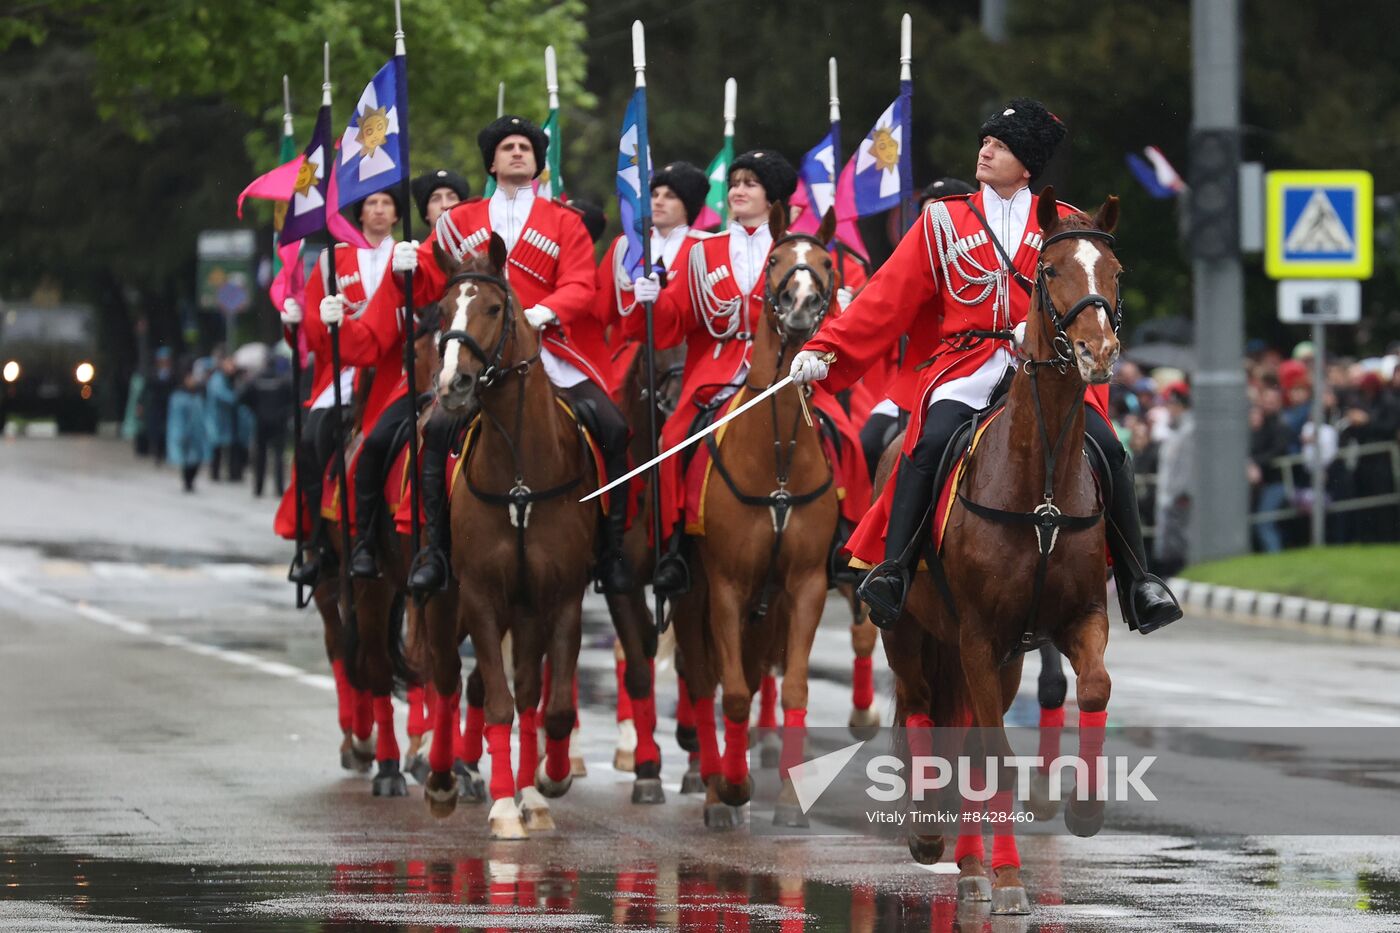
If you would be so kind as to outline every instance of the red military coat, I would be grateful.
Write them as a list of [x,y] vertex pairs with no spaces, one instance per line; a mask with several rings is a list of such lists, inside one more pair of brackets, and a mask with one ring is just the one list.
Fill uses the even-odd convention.
[[[947,197],[928,205],[892,255],[841,316],[830,319],[804,349],[837,354],[823,385],[835,392],[850,385],[887,357],[904,334],[910,338],[903,366],[886,393],[912,412],[912,420],[904,442],[903,453],[911,455],[921,434],[930,397],[938,386],[974,373],[992,358],[998,345],[988,339],[961,350],[942,343],[943,337],[963,331],[999,329],[1025,321],[1029,308],[1029,294],[1013,281],[1006,282],[1003,298],[1010,307],[998,318],[995,308],[1000,292],[994,287],[977,303],[969,306],[955,299],[953,291],[970,300],[979,296],[986,286],[972,284],[959,274],[958,255],[966,256],[984,269],[995,270],[1003,264],[988,232],[967,205],[972,204],[986,216],[981,193]],[[883,559],[883,541],[894,483],[890,481],[847,545],[858,561],[873,564]],[[1032,196],[1026,228],[1012,260],[1016,271],[1033,281],[1042,241],[1036,215],[1037,198]],[[1086,392],[1086,402],[1107,416],[1107,386],[1092,386]],[[944,210],[957,238],[946,236],[937,219]],[[1076,210],[1068,205],[1059,204],[1061,217]],[[946,282],[945,257],[954,279]]]
[[[741,293],[731,267],[728,231],[687,243],[678,254],[669,281],[654,306],[653,323],[657,349],[686,344],[687,350],[676,413],[662,427],[661,446],[664,451],[685,439],[700,406],[709,402],[723,387],[738,382],[750,365],[753,331],[763,319],[765,277],[760,273],[750,291]],[[843,436],[842,449],[855,455],[843,456],[837,478],[847,493],[843,504],[857,517],[864,512],[869,496],[869,479],[860,455],[859,437],[834,395],[818,386],[812,398],[813,405],[831,417]],[[662,528],[670,529],[682,516],[685,501],[678,455],[661,463]],[[624,318],[624,333],[634,339],[644,338],[645,322],[639,314]],[[859,474],[850,475],[858,465]]]
[[[328,292],[327,251],[323,251],[318,261],[317,272],[307,284],[306,303],[302,328],[309,352],[315,354],[311,392],[306,404],[308,408],[331,384],[331,348],[328,328],[320,321],[320,302]],[[346,316],[341,328],[342,370],[353,369],[355,365],[373,365],[373,360],[357,364],[351,362],[345,356],[346,344],[345,333],[352,320],[362,317],[367,311],[371,296],[365,292],[358,248],[345,244],[336,244],[335,261],[337,277],[337,292],[346,302]],[[389,282],[392,277],[386,269],[381,285]],[[351,399],[344,399],[344,404],[350,404]]]
[[[516,245],[510,251],[505,275],[525,308],[543,304],[557,315],[560,324],[545,327],[543,343],[552,353],[575,366],[604,391],[611,391],[611,358],[603,334],[603,327],[594,313],[595,273],[592,242],[577,211],[559,202],[536,197]],[[439,223],[439,230],[446,226],[452,241],[441,244],[456,259],[485,249],[492,233],[488,199],[476,198],[455,206]],[[432,250],[439,236],[436,230],[420,247],[418,271],[413,278],[415,307],[438,301],[446,288],[446,276],[438,266]]]

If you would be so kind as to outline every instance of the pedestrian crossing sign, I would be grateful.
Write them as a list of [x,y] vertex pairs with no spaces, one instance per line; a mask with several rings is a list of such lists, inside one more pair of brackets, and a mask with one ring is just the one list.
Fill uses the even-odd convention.
[[1267,173],[1267,213],[1266,274],[1275,279],[1308,278],[1349,279],[1370,279],[1373,269],[1373,180],[1367,171],[1276,171]]

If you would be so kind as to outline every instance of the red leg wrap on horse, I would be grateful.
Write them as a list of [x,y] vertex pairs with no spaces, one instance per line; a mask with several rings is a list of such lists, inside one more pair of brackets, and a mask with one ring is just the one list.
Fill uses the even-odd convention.
[[362,741],[368,739],[373,729],[374,721],[373,698],[368,691],[354,690],[354,715],[353,730],[355,737]]
[[[985,806],[984,802],[962,797],[962,812],[963,816],[955,852],[955,863],[970,854],[985,861],[985,852],[982,831],[984,823],[980,821],[974,822],[971,814],[981,814]],[[969,768],[967,780],[968,789],[974,791],[983,791],[987,785],[983,768]]]
[[1011,790],[999,790],[989,802],[989,811],[993,816],[993,840],[991,865],[993,869],[1009,866],[1020,867],[1019,855],[1014,836],[1014,822],[1010,817],[1014,811]]
[[422,686],[409,686],[407,693],[408,713],[407,734],[411,737],[421,736],[427,729],[427,720],[428,716],[424,701],[424,690]]
[[617,691],[617,707],[616,711],[617,721],[621,722],[634,718],[633,702],[626,689],[625,677],[627,666],[625,659],[617,659],[615,663],[615,671]]
[[707,780],[710,776],[718,774],[721,768],[721,761],[712,698],[707,697],[694,702],[693,706],[695,717],[697,733],[700,745],[700,766],[702,778]]
[[930,717],[925,714],[912,714],[905,719],[906,736],[911,758],[932,756],[933,738],[932,731],[933,723]]
[[787,779],[789,769],[802,763],[805,746],[807,709],[790,709],[784,711],[784,716],[780,765],[780,779]]
[[485,727],[484,707],[472,706],[469,701],[466,710],[466,718],[462,735],[462,743],[459,756],[464,762],[475,763],[480,761],[483,751],[483,731]]
[[676,717],[678,725],[683,727],[694,728],[696,723],[694,711],[684,677],[677,675],[678,697]]
[[981,823],[967,825],[973,827],[961,829],[955,845],[954,862],[959,863],[964,857],[973,856],[980,860],[985,861],[985,850],[983,838],[981,834]]
[[1098,758],[1103,754],[1104,736],[1107,714],[1106,710],[1099,712],[1088,712],[1080,711],[1078,723],[1079,727],[1079,757],[1088,763],[1089,779],[1088,787],[1097,791],[1102,789],[1106,781],[1106,775],[1099,767]]
[[396,739],[392,698],[386,695],[382,697],[376,696],[373,699],[374,718],[378,728],[376,759],[380,761],[397,760],[399,756],[399,747]]
[[853,664],[853,677],[852,696],[853,708],[861,710],[867,710],[872,706],[874,699],[873,664],[873,657],[855,657]]
[[735,785],[742,784],[748,774],[749,724],[747,720],[736,722],[725,717],[725,744],[723,762],[723,774],[726,782]]
[[761,681],[760,694],[760,708],[757,726],[761,728],[777,728],[777,718],[776,714],[777,700],[777,678],[772,675],[764,675]]
[[537,711],[531,708],[519,712],[520,755],[518,764],[516,790],[533,785],[535,773],[539,760],[537,721]]
[[429,755],[430,770],[440,773],[449,771],[452,767],[456,741],[460,704],[460,693],[455,693],[447,698],[435,697],[435,702],[432,706],[433,726],[433,735]]
[[633,702],[634,723],[637,734],[637,746],[634,759],[639,763],[660,761],[660,751],[655,739],[656,715],[654,693],[645,698]]
[[551,781],[561,782],[567,778],[571,769],[569,752],[570,738],[567,736],[562,739],[546,738],[546,750],[545,771]]
[[1042,708],[1040,714],[1038,756],[1043,760],[1038,769],[1042,774],[1048,774],[1051,763],[1060,753],[1060,743],[1065,720],[1064,706],[1052,709]]
[[491,756],[491,768],[490,791],[493,800],[513,797],[515,788],[512,778],[510,736],[511,738],[511,723],[485,725],[484,730],[486,744]]
[[350,685],[343,660],[338,659],[332,662],[333,675],[336,691],[339,723],[342,733],[350,732],[353,728],[354,712],[354,691]]

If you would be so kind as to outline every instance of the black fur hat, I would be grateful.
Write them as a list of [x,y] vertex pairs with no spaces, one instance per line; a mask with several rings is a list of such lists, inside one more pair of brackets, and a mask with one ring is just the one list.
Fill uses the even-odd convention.
[[754,173],[764,189],[768,202],[787,202],[795,191],[798,179],[797,170],[777,151],[764,149],[765,150],[751,150],[740,155],[731,163],[728,175],[731,180],[736,170],[747,169]]
[[992,115],[983,123],[979,131],[979,140],[990,135],[1004,143],[1029,172],[1033,180],[1041,174],[1053,155],[1057,146],[1066,134],[1066,129],[1062,121],[1036,100],[1028,98],[1013,98],[1003,109]]
[[668,163],[655,172],[652,178],[651,187],[653,191],[659,186],[663,185],[668,187],[677,195],[684,205],[688,224],[694,224],[704,206],[709,189],[709,180],[704,171],[689,162],[677,161]]
[[970,184],[960,179],[952,177],[945,177],[936,180],[928,185],[920,192],[919,197],[920,204],[935,199],[956,195],[974,194],[977,189]]
[[470,197],[470,184],[465,178],[449,170],[440,169],[420,175],[411,182],[411,191],[417,207],[423,220],[427,222],[427,205],[434,191],[440,188],[446,188],[455,192],[463,202]]
[[523,135],[529,140],[534,151],[536,164],[535,177],[539,175],[546,165],[546,155],[549,141],[542,129],[530,121],[522,117],[507,115],[499,118],[486,126],[478,135],[478,142],[482,155],[485,171],[490,174],[496,151],[501,142],[513,135]]

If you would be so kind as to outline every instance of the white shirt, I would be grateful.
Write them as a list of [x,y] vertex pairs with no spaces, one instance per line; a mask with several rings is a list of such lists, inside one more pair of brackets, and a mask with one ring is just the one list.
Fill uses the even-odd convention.
[[514,196],[507,195],[503,187],[498,187],[491,197],[489,203],[489,218],[492,231],[501,236],[509,253],[513,249],[521,234],[525,223],[533,206],[536,195],[528,185],[516,190]]
[[730,222],[729,253],[732,273],[739,289],[745,296],[751,291],[766,267],[766,261],[774,240],[767,222],[760,225],[751,233],[739,222]]
[[1028,187],[1023,187],[1016,191],[1010,199],[1002,199],[990,185],[984,185],[982,189],[985,217],[993,234],[1009,256],[1014,258],[1025,233],[1028,221],[1032,197]]
[[669,277],[674,271],[674,265],[678,254],[685,238],[691,230],[690,225],[682,224],[672,229],[668,235],[663,236],[656,227],[652,227],[651,242],[651,254],[653,262],[661,264]]
[[369,249],[358,248],[358,260],[362,284],[367,297],[372,298],[380,285],[390,262],[395,241],[392,236],[385,236],[376,247]]

